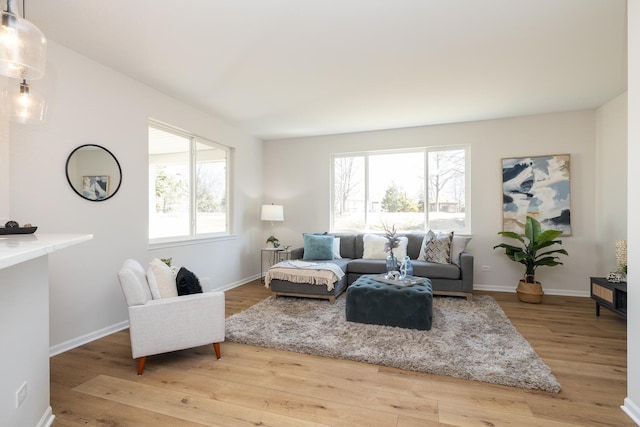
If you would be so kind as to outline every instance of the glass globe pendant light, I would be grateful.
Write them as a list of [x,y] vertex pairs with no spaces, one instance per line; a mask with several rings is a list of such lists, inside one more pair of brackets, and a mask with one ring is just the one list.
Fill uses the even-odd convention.
[[13,9],[13,0],[6,0],[6,10],[2,10],[0,30],[0,74],[9,77],[19,79],[39,79],[43,77],[45,69],[46,50],[47,40],[43,33],[33,24],[15,13]]
[[44,122],[47,106],[45,98],[37,91],[30,87],[26,80],[23,80],[19,86],[13,85],[8,86],[2,93],[2,98],[1,107],[3,116],[7,117],[13,122],[25,124],[36,124]]

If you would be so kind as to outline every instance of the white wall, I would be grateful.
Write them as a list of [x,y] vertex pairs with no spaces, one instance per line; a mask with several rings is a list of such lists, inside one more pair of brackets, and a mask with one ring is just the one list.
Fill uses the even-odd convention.
[[[538,277],[543,283],[546,292],[588,296],[589,276],[596,273],[594,207],[596,119],[595,111],[572,112],[436,126],[269,141],[265,143],[264,156],[265,201],[284,204],[285,208],[285,221],[279,225],[281,243],[299,245],[302,241],[301,233],[323,231],[329,229],[330,185],[330,154],[335,153],[414,147],[460,144],[471,144],[471,227],[473,238],[468,248],[475,256],[474,282],[477,288],[508,290],[513,291],[523,273],[522,266],[507,259],[502,252],[492,250],[493,246],[501,241],[497,234],[502,223],[501,158],[553,154],[571,153],[572,203],[572,236],[564,238],[564,247],[571,255],[564,259],[565,266],[539,269]],[[480,271],[483,264],[492,267],[490,272]]]
[[[215,287],[222,288],[251,279],[259,270],[260,225],[259,208],[261,202],[262,142],[215,117],[201,112],[50,41],[48,52],[47,72],[44,79],[30,83],[42,92],[49,102],[47,121],[43,126],[10,125],[10,217],[21,223],[29,222],[39,227],[38,232],[94,233],[94,239],[85,245],[52,255],[50,261],[50,342],[56,352],[121,326],[127,318],[125,305],[116,275],[125,258],[137,258],[146,265],[152,256],[173,257],[174,264],[185,266],[199,275],[211,277]],[[235,148],[233,193],[235,237],[219,241],[149,250],[147,238],[148,226],[147,127],[149,118],[160,120],[212,140]],[[107,201],[93,202],[82,199],[69,187],[65,174],[65,160],[74,148],[87,143],[103,145],[117,157],[122,167],[122,185],[118,193]]]
[[637,214],[640,210],[640,201],[634,183],[640,182],[640,172],[636,162],[640,162],[640,2],[636,0],[628,2],[628,89],[628,226],[628,284],[627,353],[627,398],[624,403],[624,410],[640,425],[640,311],[640,288],[636,285],[640,278],[640,224],[637,220]]
[[597,266],[596,271],[598,276],[606,276],[609,272],[617,270],[615,258],[615,240],[627,240],[627,94],[624,93],[597,110],[596,116],[597,130],[596,128],[595,203],[597,256]]
[[[10,184],[9,180],[10,176],[9,159],[10,148],[9,141],[9,123],[5,120],[0,120],[0,225],[4,225],[9,217],[9,190]],[[3,77],[0,81],[2,85],[6,85],[8,79]]]

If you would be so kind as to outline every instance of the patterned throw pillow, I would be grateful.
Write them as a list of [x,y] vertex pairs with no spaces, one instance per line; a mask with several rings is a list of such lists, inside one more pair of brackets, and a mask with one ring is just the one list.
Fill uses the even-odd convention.
[[418,260],[446,264],[450,263],[451,257],[451,244],[453,236],[453,232],[436,234],[431,229],[426,235],[425,235]]

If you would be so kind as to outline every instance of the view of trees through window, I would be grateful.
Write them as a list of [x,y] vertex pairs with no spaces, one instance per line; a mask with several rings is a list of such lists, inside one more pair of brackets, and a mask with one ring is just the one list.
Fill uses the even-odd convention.
[[228,232],[227,207],[227,179],[228,149],[217,144],[159,126],[149,126],[149,239]]
[[468,232],[466,213],[466,148],[453,148],[423,149],[400,152],[365,153],[333,156],[333,231],[382,231],[383,224],[395,225],[396,229],[407,232],[433,230]]

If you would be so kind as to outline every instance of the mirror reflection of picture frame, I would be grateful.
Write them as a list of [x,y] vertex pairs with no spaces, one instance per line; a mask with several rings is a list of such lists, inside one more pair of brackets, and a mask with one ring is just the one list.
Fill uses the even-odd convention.
[[90,200],[102,200],[107,198],[109,194],[109,187],[110,177],[106,175],[90,175],[88,176],[83,176],[83,183],[82,196]]
[[70,154],[67,159],[65,170],[68,183],[75,193],[84,199],[93,202],[100,202],[108,200],[114,196],[118,191],[122,183],[122,170],[116,157],[107,148],[94,144],[85,144],[74,149]]

